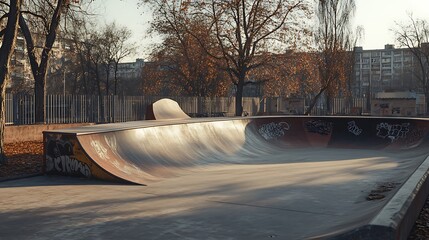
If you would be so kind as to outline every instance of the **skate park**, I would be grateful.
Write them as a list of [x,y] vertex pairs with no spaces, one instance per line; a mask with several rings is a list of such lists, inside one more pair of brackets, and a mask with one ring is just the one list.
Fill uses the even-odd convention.
[[11,181],[0,183],[0,192],[4,197],[0,230],[6,238],[13,236],[18,239],[272,239],[406,239],[427,195],[427,170],[429,166],[427,146],[428,123],[425,119],[409,118],[282,116],[269,116],[230,118],[189,118],[171,101],[153,107],[153,120],[101,125],[59,130],[45,131],[46,176]]

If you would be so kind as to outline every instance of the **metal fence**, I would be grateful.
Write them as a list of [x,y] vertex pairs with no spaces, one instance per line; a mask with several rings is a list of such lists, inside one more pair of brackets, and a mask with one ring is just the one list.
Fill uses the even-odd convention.
[[[148,105],[162,98],[161,96],[101,96],[73,95],[47,95],[45,101],[45,123],[80,123],[91,122],[100,123],[119,122],[141,120],[145,119],[146,108]],[[205,117],[234,116],[235,112],[235,97],[216,97],[212,98],[196,97],[182,97],[168,96],[173,100],[177,101],[183,110],[192,117]],[[273,114],[304,114],[307,105],[304,99],[297,98],[293,99],[289,98],[273,97],[269,98],[245,97],[243,100],[243,109],[244,115],[252,116],[262,112]],[[6,123],[19,125],[24,124],[31,124],[35,123],[34,96],[18,94],[17,95],[7,94],[6,99]],[[342,99],[334,99],[331,103],[331,112],[326,111],[326,103],[320,100],[311,113],[314,115],[344,115],[355,114],[352,109],[357,108],[362,112],[367,112],[365,99],[354,99],[350,100]]]

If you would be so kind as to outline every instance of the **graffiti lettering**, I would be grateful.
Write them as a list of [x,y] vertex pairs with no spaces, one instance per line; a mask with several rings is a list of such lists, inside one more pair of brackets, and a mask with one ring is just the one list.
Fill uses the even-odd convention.
[[348,122],[348,131],[353,134],[357,136],[359,136],[362,132],[363,130],[356,125],[355,121],[352,121]]
[[74,155],[73,150],[73,145],[70,141],[62,139],[52,139],[48,141],[46,152],[46,169],[47,173],[54,172],[62,173],[68,175],[79,175],[87,177],[91,177],[91,172],[88,165],[72,157]]
[[258,131],[262,137],[264,137],[266,140],[275,139],[279,137],[281,137],[285,135],[286,131],[288,131],[290,127],[288,123],[287,122],[283,122],[277,123],[271,122],[273,123],[263,124],[258,130]]
[[305,125],[308,132],[317,133],[323,135],[329,135],[332,131],[332,124],[331,122],[327,122],[320,120],[313,120],[306,122]]
[[379,123],[376,128],[377,130],[377,136],[384,139],[387,138],[391,140],[391,142],[399,138],[405,138],[409,130],[410,123],[395,124],[383,123]]
[[407,136],[405,142],[406,145],[409,146],[417,144],[422,140],[425,135],[426,131],[426,129],[415,129],[411,131],[407,134]]
[[63,156],[65,155],[53,158],[49,156],[47,156],[46,167],[47,172],[55,172],[73,175],[81,175],[87,177],[91,177],[91,173],[90,169],[88,165],[77,160],[69,156]]

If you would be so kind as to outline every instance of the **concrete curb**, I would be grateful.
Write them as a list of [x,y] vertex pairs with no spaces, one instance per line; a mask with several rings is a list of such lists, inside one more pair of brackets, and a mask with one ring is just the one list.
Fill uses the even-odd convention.
[[330,238],[331,239],[339,240],[346,239],[360,239],[364,240],[368,239],[381,239],[385,240],[392,239],[404,240],[407,239],[422,208],[429,194],[429,157],[427,157],[423,163],[419,166],[409,178],[396,193],[387,203],[377,215],[372,220],[369,224],[337,236]]

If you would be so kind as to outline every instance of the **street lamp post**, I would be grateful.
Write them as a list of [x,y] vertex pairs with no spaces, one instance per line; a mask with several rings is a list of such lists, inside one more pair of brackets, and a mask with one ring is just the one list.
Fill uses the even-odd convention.
[[64,68],[63,75],[63,94],[65,97],[66,93],[66,74],[67,68]]

